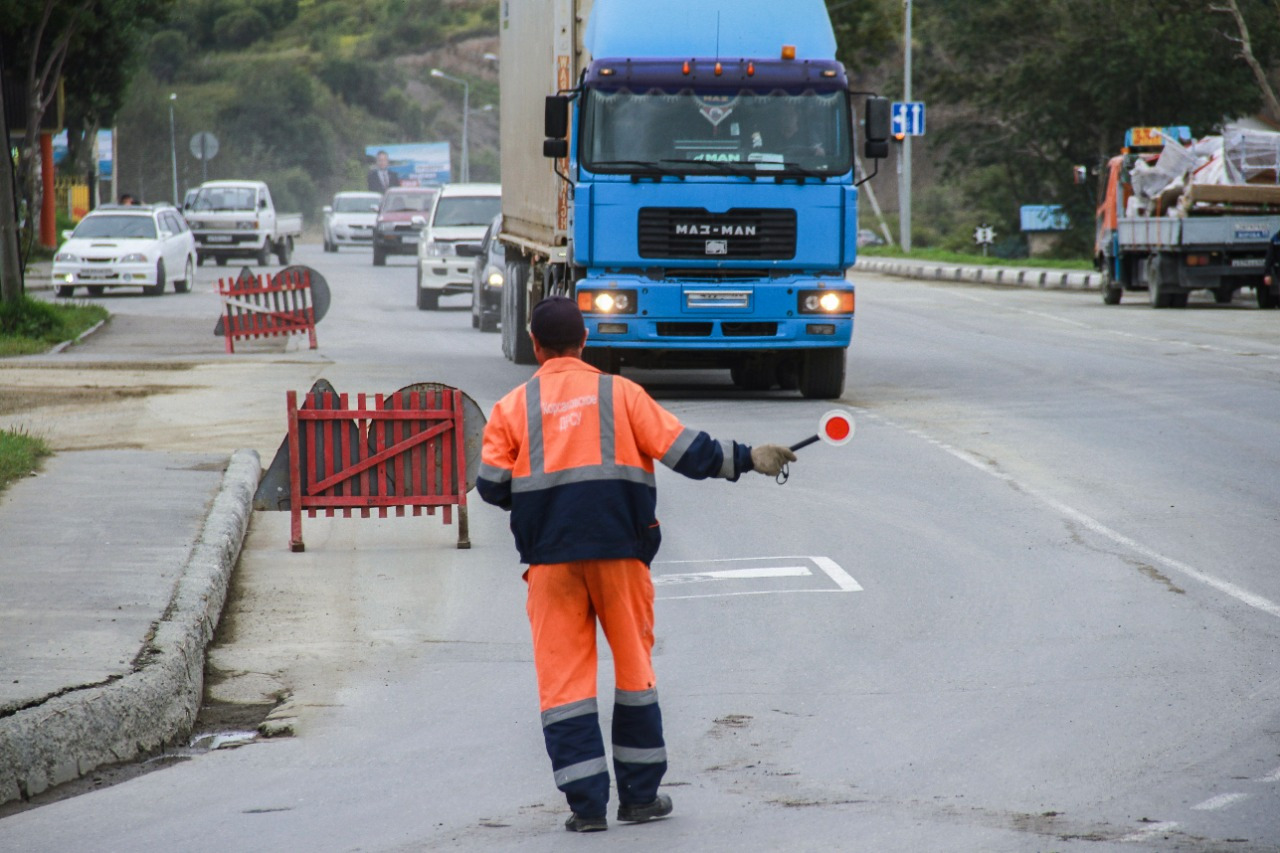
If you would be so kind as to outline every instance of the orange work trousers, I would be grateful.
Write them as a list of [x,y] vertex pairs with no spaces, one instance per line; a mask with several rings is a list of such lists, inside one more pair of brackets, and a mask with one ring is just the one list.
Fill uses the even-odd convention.
[[638,691],[654,689],[656,682],[651,659],[654,636],[654,590],[648,566],[636,559],[607,559],[531,565],[524,576],[528,586],[527,611],[531,624],[535,665],[542,711],[597,696],[597,619],[602,628],[613,655],[617,690]]

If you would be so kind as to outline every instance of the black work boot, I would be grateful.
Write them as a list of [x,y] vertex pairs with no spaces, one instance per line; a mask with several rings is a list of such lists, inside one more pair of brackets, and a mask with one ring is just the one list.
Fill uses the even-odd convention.
[[573,832],[591,832],[604,831],[608,829],[607,818],[604,816],[588,817],[579,815],[574,813],[566,820],[565,825],[566,830]]
[[644,804],[620,804],[617,813],[617,820],[624,822],[643,822],[668,816],[673,811],[673,805],[670,796],[665,794],[659,794],[652,802]]

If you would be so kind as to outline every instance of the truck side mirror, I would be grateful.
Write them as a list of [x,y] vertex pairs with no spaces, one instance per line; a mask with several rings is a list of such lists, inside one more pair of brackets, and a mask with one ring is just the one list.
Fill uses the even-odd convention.
[[568,156],[568,140],[561,138],[546,138],[543,144],[543,156],[552,159],[562,159]]
[[864,130],[864,156],[868,159],[884,159],[890,154],[888,141],[891,131],[891,105],[887,98],[873,97],[866,100]]
[[544,137],[562,139],[567,137],[569,128],[569,110],[570,100],[568,96],[555,95],[546,97],[544,113]]

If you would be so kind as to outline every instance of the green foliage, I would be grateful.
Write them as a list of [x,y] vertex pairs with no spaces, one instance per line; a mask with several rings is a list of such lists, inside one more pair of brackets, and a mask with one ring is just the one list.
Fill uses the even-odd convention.
[[169,29],[160,31],[153,35],[148,45],[146,59],[146,67],[157,80],[166,83],[172,83],[186,63],[192,47],[186,34],[179,30]]
[[827,0],[828,10],[837,39],[839,59],[850,69],[856,71],[882,62],[885,55],[891,52],[897,39],[901,4],[892,0]]
[[[1261,94],[1231,40],[1232,25],[1226,16],[1212,14],[1200,0],[1073,0],[1032,4],[1012,0],[942,0],[917,7],[917,81],[922,97],[937,107],[953,104],[958,118],[935,139],[946,151],[946,177],[963,185],[968,203],[1000,211],[1007,222],[1022,203],[1062,203],[1074,226],[1063,245],[1087,252],[1092,239],[1094,198],[1071,181],[1072,164],[1100,165],[1121,146],[1124,129],[1137,125],[1189,124],[1198,136],[1214,130],[1227,118],[1249,114],[1259,107]],[[1280,22],[1261,0],[1244,0],[1259,58],[1269,66],[1280,43]],[[965,176],[994,167],[1000,170],[971,181]]]
[[106,310],[97,305],[75,305],[53,304],[24,297],[16,302],[0,302],[0,356],[35,353],[45,351],[53,344],[73,339],[90,327],[108,316]]
[[39,469],[40,460],[50,455],[52,451],[44,440],[30,435],[22,430],[5,429],[0,431],[0,491],[16,480],[30,475]]
[[235,50],[247,48],[260,39],[269,35],[269,25],[266,17],[255,8],[241,8],[232,11],[218,18],[213,29],[214,40],[218,47],[227,50]]

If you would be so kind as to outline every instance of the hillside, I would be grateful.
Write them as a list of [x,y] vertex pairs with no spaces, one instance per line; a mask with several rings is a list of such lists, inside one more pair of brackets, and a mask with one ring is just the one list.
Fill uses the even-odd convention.
[[470,90],[470,159],[472,180],[497,180],[497,63],[497,31],[498,0],[176,0],[169,22],[150,38],[118,119],[119,190],[158,200],[172,196],[169,108],[172,102],[179,192],[202,181],[202,162],[189,151],[190,137],[205,130],[218,138],[218,152],[207,164],[207,178],[255,178],[269,181],[281,209],[301,210],[311,222],[334,190],[364,188],[365,146],[404,142],[449,141],[455,174],[460,156],[463,86],[430,76],[432,67],[469,82]]

